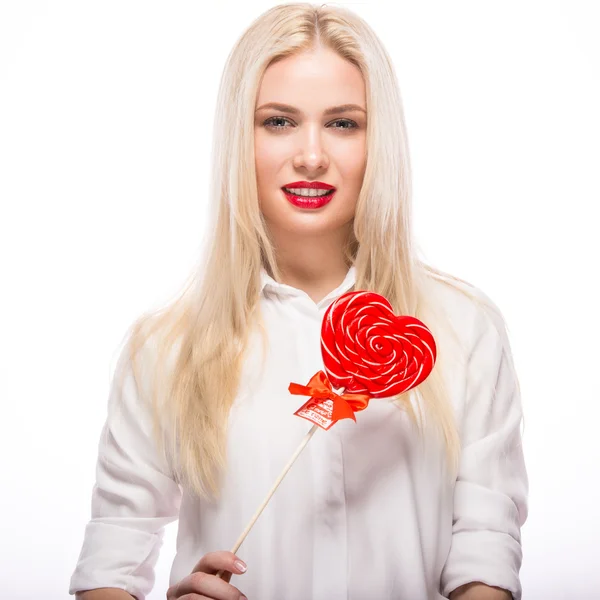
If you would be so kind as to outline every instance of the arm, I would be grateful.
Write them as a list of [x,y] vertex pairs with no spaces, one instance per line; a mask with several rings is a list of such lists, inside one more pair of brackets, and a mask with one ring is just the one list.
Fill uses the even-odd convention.
[[520,529],[527,517],[528,480],[524,460],[521,435],[522,412],[520,391],[504,321],[500,312],[492,302],[494,309],[478,309],[474,325],[470,354],[468,360],[465,404],[460,422],[462,449],[461,461],[455,487],[451,547],[441,577],[441,590],[444,596],[458,600],[510,599],[521,600],[522,591],[519,576],[522,554]]
[[69,594],[87,593],[86,600],[94,593],[94,599],[102,600],[110,593],[106,600],[112,599],[116,593],[122,598],[145,598],[154,586],[155,578],[154,568],[157,561],[166,525],[178,518],[181,495],[180,489],[167,458],[158,452],[152,438],[152,420],[147,385],[149,371],[153,368],[153,355],[147,347],[142,348],[140,382],[136,381],[129,355],[129,344],[126,344],[119,357],[110,388],[107,418],[100,437],[96,467],[96,482],[92,490],[91,518],[86,526],[80,555],[69,585]]
[[488,586],[480,582],[471,582],[471,583],[461,586],[453,591],[448,598],[451,600],[513,600],[512,594],[508,591],[501,588]]
[[76,593],[76,600],[130,600],[132,599],[137,600],[136,598],[124,590],[115,588],[101,588],[97,589]]

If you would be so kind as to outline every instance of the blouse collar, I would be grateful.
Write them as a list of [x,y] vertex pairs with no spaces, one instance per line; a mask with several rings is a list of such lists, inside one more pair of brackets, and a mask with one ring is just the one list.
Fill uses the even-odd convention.
[[[261,292],[267,291],[275,294],[279,296],[307,296],[306,292],[293,286],[275,281],[266,271],[263,266],[261,269]],[[349,269],[342,283],[318,303],[320,304],[332,298],[340,296],[349,290],[355,284],[356,278],[356,269],[353,264]]]

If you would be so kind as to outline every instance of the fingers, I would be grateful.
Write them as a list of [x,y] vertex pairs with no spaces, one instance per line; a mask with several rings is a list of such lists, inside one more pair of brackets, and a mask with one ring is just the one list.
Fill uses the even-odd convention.
[[[239,589],[229,583],[232,573],[241,574],[246,571],[246,564],[233,553],[226,551],[217,551],[205,554],[195,566],[190,574],[178,583],[167,590],[167,600],[173,600],[182,598],[187,594],[192,594],[196,597],[207,598],[215,600],[246,600],[244,596]],[[218,573],[222,577],[216,576]]]
[[180,599],[187,594],[194,594],[194,598],[198,595],[214,600],[247,600],[242,592],[234,586],[210,574],[203,572],[195,572],[186,577],[175,586],[175,589],[170,588],[167,594],[167,598]]
[[233,553],[228,551],[217,551],[205,554],[195,566],[191,573],[201,572],[213,575],[222,570],[230,572],[229,579],[232,573],[241,574],[245,572],[247,565]]
[[216,577],[220,578],[224,581],[229,582],[231,578],[232,574],[230,571],[225,571],[221,570],[216,573]]

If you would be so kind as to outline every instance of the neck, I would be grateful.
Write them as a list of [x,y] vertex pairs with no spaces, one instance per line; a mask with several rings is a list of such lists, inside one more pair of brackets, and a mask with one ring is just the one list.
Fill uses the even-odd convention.
[[343,247],[347,234],[347,230],[337,234],[329,233],[321,237],[312,237],[308,239],[304,236],[295,237],[286,232],[280,236],[274,235],[277,260],[281,275],[281,282],[306,292],[316,303],[343,282],[350,266],[346,261],[343,251]]

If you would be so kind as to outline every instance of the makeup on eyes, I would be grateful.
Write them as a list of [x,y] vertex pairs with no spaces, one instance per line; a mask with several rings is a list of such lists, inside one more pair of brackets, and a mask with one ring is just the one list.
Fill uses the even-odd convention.
[[[274,125],[274,121],[280,120],[283,121],[292,122],[287,117],[279,116],[273,116],[263,121],[263,126],[273,131],[285,130],[288,127]],[[340,127],[330,127],[333,129],[337,129],[343,131],[352,131],[358,129],[359,127],[357,123],[349,119],[344,118],[340,118],[331,122],[328,126],[337,123],[344,123],[348,126]]]

